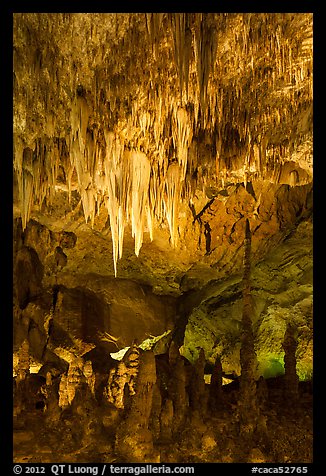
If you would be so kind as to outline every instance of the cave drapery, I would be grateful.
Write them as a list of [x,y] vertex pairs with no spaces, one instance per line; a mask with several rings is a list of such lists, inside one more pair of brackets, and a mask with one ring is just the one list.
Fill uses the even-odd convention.
[[[182,433],[176,462],[189,443],[193,458],[234,460],[244,458],[259,462],[260,440],[244,455],[234,448],[218,449],[213,431],[205,419],[209,401],[218,406],[227,398],[216,382],[226,383],[241,375],[241,326],[243,258],[246,223],[251,229],[251,323],[257,360],[257,378],[280,378],[288,368],[302,383],[312,380],[312,247],[313,117],[313,14],[305,13],[17,13],[13,14],[14,196],[14,368],[17,385],[33,372],[45,379],[40,407],[49,421],[58,423],[67,408],[78,414],[82,399],[77,382],[83,381],[89,394],[85,401],[108,399],[117,406],[117,413],[101,415],[101,424],[110,433],[117,421],[120,425],[114,440],[122,458],[127,457],[135,446],[141,448],[133,461],[163,461],[154,444],[167,444]],[[205,396],[204,373],[213,375],[219,397]],[[17,419],[29,408],[17,387]],[[188,425],[196,431],[202,447],[184,437]],[[281,449],[268,445],[262,451],[286,461]],[[263,410],[253,430],[266,436]],[[114,367],[110,354],[125,349],[121,362]],[[249,381],[259,406],[263,391]],[[163,386],[168,374],[180,393]],[[107,381],[98,383],[94,376],[107,372]],[[87,427],[84,437],[91,440],[96,432]],[[127,397],[112,388],[128,387]],[[119,410],[130,411],[121,424]],[[194,375],[190,379],[187,365],[194,365]],[[136,441],[129,435],[142,428]],[[139,426],[132,418],[133,413],[140,415]],[[161,427],[155,427],[155,411]],[[150,346],[156,357],[145,352]],[[241,414],[235,424],[241,425]]]

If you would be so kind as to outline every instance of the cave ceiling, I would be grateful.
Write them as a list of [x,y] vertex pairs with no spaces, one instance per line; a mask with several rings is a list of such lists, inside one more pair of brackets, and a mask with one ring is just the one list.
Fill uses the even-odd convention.
[[[180,294],[180,275],[192,267],[200,269],[202,281],[208,281],[219,272],[230,273],[240,262],[244,219],[250,218],[253,235],[253,256],[259,259],[291,230],[298,219],[311,211],[313,117],[312,14],[304,13],[147,13],[103,13],[75,14],[15,13],[14,17],[13,58],[14,130],[14,217],[20,218],[27,245],[35,226],[49,228],[52,233],[73,232],[78,238],[75,248],[67,248],[68,259],[61,277],[62,283],[74,276],[90,273],[131,278],[150,283],[158,294]],[[33,240],[33,247],[46,258],[43,241]]]

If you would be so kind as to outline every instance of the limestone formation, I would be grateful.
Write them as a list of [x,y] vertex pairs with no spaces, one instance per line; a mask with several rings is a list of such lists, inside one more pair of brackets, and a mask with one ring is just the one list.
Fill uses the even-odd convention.
[[243,293],[242,332],[242,336],[240,352],[241,373],[240,382],[240,396],[238,404],[238,418],[240,425],[240,432],[246,435],[252,435],[256,428],[259,415],[259,408],[257,400],[256,383],[257,361],[254,345],[254,339],[252,327],[252,319],[253,309],[250,282],[251,260],[251,234],[249,221],[247,218],[245,228],[244,252]]
[[162,398],[160,390],[157,381],[153,388],[153,392],[152,407],[149,427],[151,429],[154,440],[157,441],[160,439],[161,433],[161,418],[162,402]]
[[183,426],[185,422],[189,408],[189,398],[186,387],[187,383],[187,378],[186,371],[183,359],[179,355],[175,363],[171,369],[171,375],[169,389],[169,395],[173,403],[173,422],[172,429],[173,433],[177,434]]
[[59,406],[63,408],[69,407],[74,399],[77,387],[85,380],[83,373],[84,364],[82,358],[77,358],[69,364],[69,366],[67,374],[63,374],[60,381],[59,392]]
[[266,406],[268,402],[268,389],[266,381],[264,377],[260,376],[257,382],[257,388],[256,392],[257,400],[259,408],[263,410]]
[[191,375],[188,389],[189,397],[189,406],[192,411],[197,412],[201,415],[204,415],[206,411],[207,397],[204,378],[205,358],[205,354],[203,349],[200,348],[199,357],[195,364]]
[[285,372],[284,379],[284,395],[289,405],[292,406],[294,402],[298,400],[299,396],[298,389],[298,381],[299,381],[296,369],[296,361],[297,339],[297,333],[298,333],[296,325],[291,323],[288,323],[284,337],[283,345],[284,353],[284,368]]
[[156,380],[156,368],[154,355],[152,351],[146,351],[141,354],[139,364],[139,370],[136,381],[136,390],[131,400],[129,410],[125,418],[119,426],[116,433],[115,444],[116,451],[130,462],[159,462],[159,455],[154,451],[152,434],[149,428],[150,418],[152,408],[153,390]]
[[30,361],[29,348],[29,344],[28,340],[25,339],[22,343],[20,347],[18,355],[17,376],[17,383],[26,379],[30,372]]
[[221,360],[219,355],[217,355],[211,377],[210,385],[209,390],[209,406],[212,408],[216,408],[224,403],[223,402],[222,381],[223,381]]
[[253,462],[307,463],[312,461],[313,283],[313,13],[47,13],[13,13],[13,34],[9,41],[13,54],[13,304],[14,398],[14,462],[151,462],[183,463],[248,461]]
[[96,379],[95,374],[93,371],[92,362],[90,361],[86,361],[83,366],[83,375],[85,376],[87,385],[88,385],[90,389],[92,394],[95,396],[95,381]]
[[108,381],[104,391],[107,400],[115,405],[119,409],[124,409],[127,399],[135,394],[135,384],[138,373],[139,361],[139,350],[136,344],[132,344],[128,351],[126,353],[121,361],[117,364],[116,368],[110,370]]
[[173,432],[174,410],[173,406],[173,402],[170,398],[166,398],[163,403],[160,415],[160,441],[167,442],[172,441]]
[[16,377],[14,383],[14,395],[15,399],[14,406],[14,416],[19,416],[26,408],[26,388],[28,377],[30,374],[30,364],[29,345],[28,340],[24,340],[21,345],[19,349],[17,357],[16,372]]
[[67,383],[65,374],[61,377],[53,379],[48,376],[46,382],[46,384],[42,386],[41,390],[44,397],[44,408],[45,420],[47,424],[51,427],[53,424],[56,425],[60,419],[61,415],[63,409],[68,407],[69,405],[66,388],[62,389],[61,378],[66,383]]
[[[254,178],[295,185],[308,183],[311,179],[312,69],[312,14],[190,14],[184,13],[162,14],[160,18],[146,14],[14,14],[14,95],[15,169],[18,197],[23,229],[27,226],[34,204],[52,203],[56,191],[64,191],[69,201],[73,190],[79,191],[85,219],[93,225],[100,208],[105,209],[110,223],[115,275],[118,261],[122,254],[125,231],[130,224],[134,242],[134,251],[138,256],[146,227],[153,239],[155,222],[166,219],[172,246],[178,244],[178,215],[180,202],[195,197],[195,189],[205,190],[205,186],[223,185],[231,179],[247,184]],[[67,48],[66,36],[73,36],[75,48]],[[62,67],[53,69],[59,51]],[[156,51],[151,64],[145,51]],[[33,98],[38,107],[30,109],[29,98]],[[201,163],[203,154],[209,158],[204,168]],[[262,45],[260,39],[263,33],[266,40]],[[202,147],[199,140],[203,135],[205,139]],[[265,98],[266,107],[262,104],[261,97]],[[135,47],[140,41],[144,48]]]

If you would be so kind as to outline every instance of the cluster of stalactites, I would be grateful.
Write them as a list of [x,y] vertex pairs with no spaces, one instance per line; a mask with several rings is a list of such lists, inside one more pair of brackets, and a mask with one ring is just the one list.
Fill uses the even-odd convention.
[[[178,235],[177,229],[178,209],[186,176],[189,146],[192,139],[192,132],[188,112],[179,107],[172,116],[172,139],[177,158],[174,163],[163,153],[158,162],[139,148],[126,147],[126,141],[122,135],[112,131],[104,130],[102,141],[99,140],[99,134],[96,130],[91,133],[87,127],[90,113],[85,98],[78,98],[74,105],[71,119],[72,129],[70,139],[70,156],[71,164],[75,168],[86,221],[90,220],[93,226],[95,215],[104,202],[108,212],[112,237],[114,270],[117,275],[117,260],[122,257],[124,232],[126,225],[131,223],[131,229],[135,242],[135,253],[138,257],[143,241],[143,234],[146,229],[153,240],[154,221],[159,222],[166,218],[168,224],[172,245],[176,246]],[[144,136],[152,126],[150,115],[140,115],[139,120],[140,134]]]
[[[58,141],[54,141],[55,147],[37,146],[34,151],[28,148],[16,152],[16,158],[21,157],[21,164],[16,164],[20,205],[24,230],[29,218],[33,201],[41,205],[48,199],[56,188],[64,188],[56,185],[60,157],[65,170],[66,190],[70,197],[72,186],[72,177],[75,170],[86,222],[90,221],[93,227],[95,217],[101,206],[105,204],[108,213],[111,231],[113,250],[114,271],[117,275],[117,260],[122,257],[124,232],[126,225],[130,224],[135,243],[135,253],[138,257],[143,241],[144,230],[149,231],[150,239],[153,240],[154,221],[158,222],[167,221],[173,247],[177,244],[178,234],[178,209],[185,183],[189,148],[192,137],[188,114],[184,109],[178,108],[172,117],[172,142],[177,158],[173,160],[169,159],[163,150],[158,161],[137,147],[130,149],[130,143],[122,135],[112,131],[104,130],[99,133],[96,129],[91,132],[88,127],[90,111],[85,98],[79,97],[74,103],[71,114],[71,126],[70,140],[65,147]],[[146,135],[151,124],[149,118],[142,115],[139,120],[141,134]],[[56,161],[52,161],[54,148]]]
[[61,146],[60,142],[51,138],[45,138],[45,140],[36,139],[34,149],[28,147],[24,147],[18,140],[15,145],[15,157],[14,166],[17,182],[18,198],[20,205],[23,229],[25,229],[30,216],[31,210],[34,203],[41,205],[45,202],[50,203],[54,193],[58,172],[61,153]]
[[311,135],[312,111],[312,28],[310,15],[270,14],[177,14],[83,15],[16,15],[15,20],[14,82],[15,114],[14,120],[15,146],[14,166],[16,171],[23,228],[27,224],[33,203],[41,205],[51,200],[60,166],[64,171],[69,196],[71,191],[72,177],[76,175],[86,220],[93,223],[100,206],[105,205],[109,215],[113,246],[114,269],[117,274],[117,260],[122,257],[124,230],[127,224],[131,225],[137,256],[142,245],[144,231],[148,230],[152,240],[155,221],[167,221],[173,247],[178,243],[178,208],[181,201],[190,199],[196,188],[204,189],[206,181],[216,180],[217,186],[233,181],[246,181],[253,177],[281,181],[285,172],[291,174],[293,186],[302,180],[290,169],[284,172],[282,166],[296,153],[296,159],[304,168],[312,149],[300,148]]

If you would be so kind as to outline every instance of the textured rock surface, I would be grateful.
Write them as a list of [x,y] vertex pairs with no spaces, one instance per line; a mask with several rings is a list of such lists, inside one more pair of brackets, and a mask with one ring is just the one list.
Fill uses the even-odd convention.
[[[301,379],[308,379],[312,377],[313,354],[312,340],[313,336],[312,323],[312,251],[311,246],[312,234],[312,225],[310,220],[304,222],[263,260],[257,263],[252,270],[252,294],[254,303],[253,322],[255,337],[255,347],[259,364],[259,372],[266,377],[273,376],[284,373],[284,354],[282,343],[288,322],[295,322],[298,327],[297,371]],[[217,354],[221,356],[224,373],[240,375],[240,327],[242,307],[241,282],[241,274],[219,281],[211,280],[198,294],[200,304],[192,310],[186,329],[184,345],[182,351],[185,356],[193,361],[197,358],[199,348],[204,348],[206,357],[213,365]]]
[[[238,461],[311,461],[311,395],[307,389],[313,376],[312,273],[312,14],[191,14],[52,14],[18,13],[14,15],[14,283],[15,460],[62,461],[111,461],[128,458],[173,462]],[[274,378],[257,382],[257,399],[262,410],[261,428],[267,422],[269,436],[251,442],[249,447],[241,440],[234,416],[239,397],[238,381],[222,386],[223,378],[241,376],[240,363],[244,232],[247,219],[251,230],[251,260],[252,328],[258,365],[256,377]],[[299,423],[280,405],[284,388],[284,337],[288,324],[297,327],[297,348],[291,359],[300,380],[297,405],[303,416]],[[142,374],[139,393],[134,385],[139,372],[128,370],[126,358],[146,338],[146,348],[160,336],[147,363],[148,375]],[[109,355],[130,346],[124,360],[118,363]],[[204,385],[204,376],[213,372],[213,386]]]
[[[34,206],[48,206],[51,214],[55,191],[78,192],[80,198],[84,217],[92,224],[100,211],[109,219],[115,274],[118,260],[122,255],[125,228],[130,226],[135,241],[134,248],[138,256],[146,231],[153,238],[155,229],[163,223],[170,236],[171,244],[175,247],[182,236],[186,219],[179,205],[191,203],[199,191],[208,199],[225,195],[225,185],[250,182],[257,179],[278,184],[303,185],[312,181],[312,14],[184,14],[57,14],[15,14],[14,19],[14,37],[15,161],[17,200],[24,230]],[[210,227],[202,223],[206,234],[206,252],[210,249]],[[259,190],[251,188],[255,199],[260,200]],[[153,56],[142,53],[152,50]],[[266,41],[259,41],[263,33]]]
[[[156,382],[156,373],[155,358],[152,351],[148,351],[141,354],[139,360],[139,369],[137,377],[135,379],[135,387],[134,398],[131,399],[130,410],[126,417],[117,429],[115,444],[116,452],[131,462],[160,462],[160,457],[158,452],[154,452],[152,432],[149,429],[150,416],[152,411],[153,389]],[[134,395],[130,391],[130,396]]]

